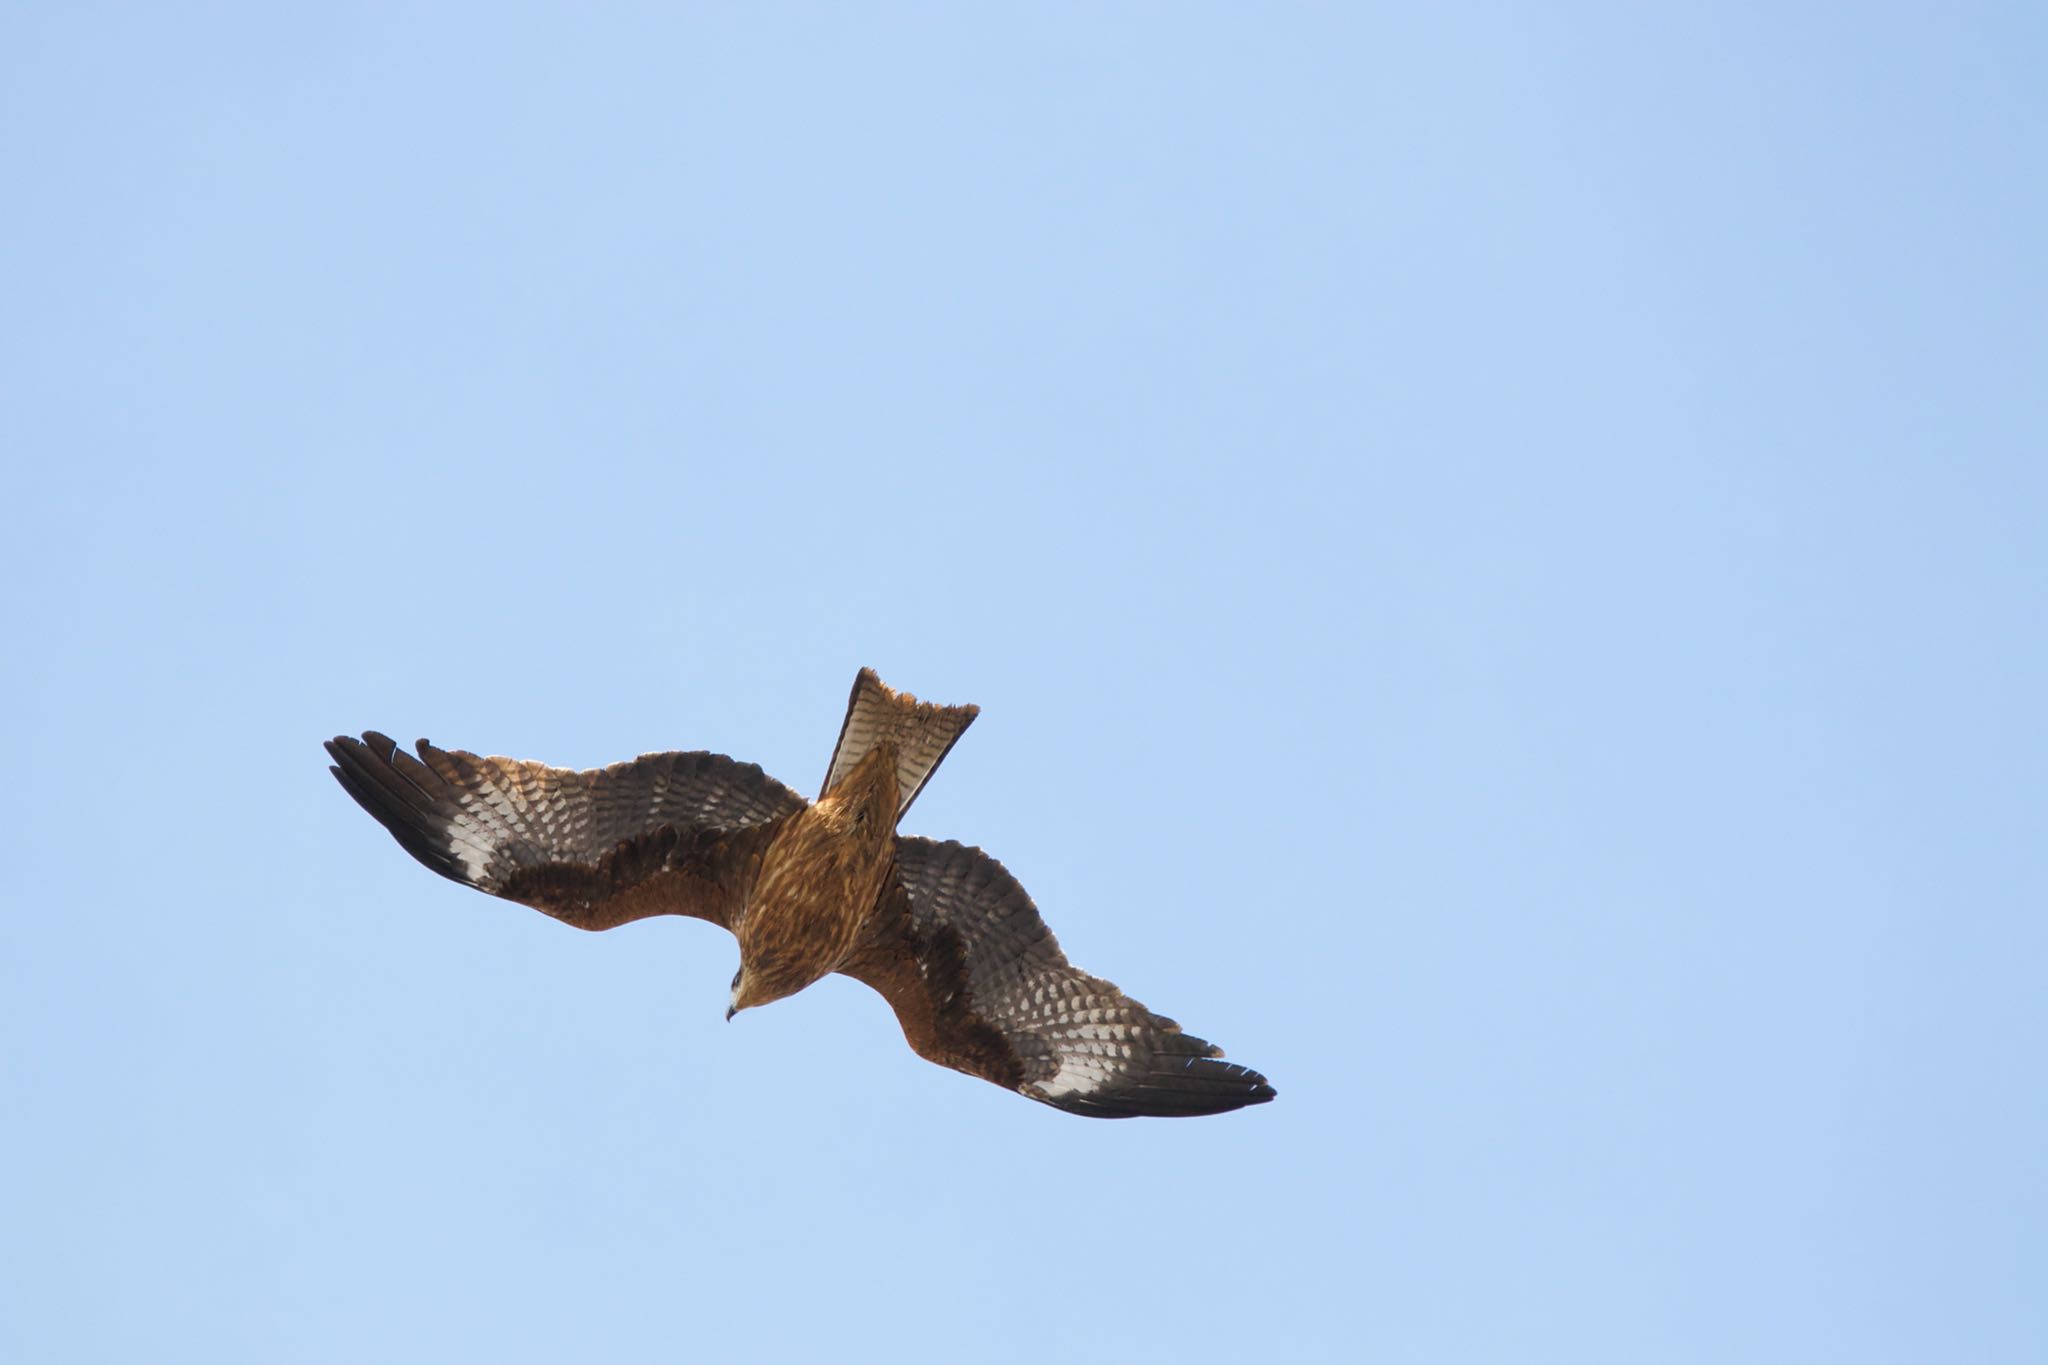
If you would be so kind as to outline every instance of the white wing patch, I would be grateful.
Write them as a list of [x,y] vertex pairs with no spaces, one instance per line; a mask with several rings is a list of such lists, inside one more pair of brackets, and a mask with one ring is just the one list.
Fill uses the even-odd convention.
[[453,858],[460,864],[467,879],[473,884],[482,884],[493,851],[489,845],[482,843],[481,831],[471,832],[457,824],[449,828],[449,850]]
[[1052,1076],[1027,1088],[1047,1098],[1057,1098],[1073,1094],[1089,1094],[1106,1086],[1121,1069],[1129,1065],[1134,1053],[1123,1029],[1100,1029],[1079,1027],[1052,1034],[1060,1061],[1059,1070]]
[[1109,1080],[1110,1074],[1103,1062],[1096,1058],[1068,1053],[1062,1055],[1060,1069],[1054,1076],[1029,1088],[1046,1098],[1058,1098],[1073,1094],[1089,1094],[1103,1087]]

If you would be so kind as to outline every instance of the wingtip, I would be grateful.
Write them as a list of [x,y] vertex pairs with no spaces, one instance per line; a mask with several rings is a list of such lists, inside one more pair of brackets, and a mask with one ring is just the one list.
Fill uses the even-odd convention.
[[1121,1119],[1140,1117],[1179,1118],[1213,1116],[1272,1101],[1278,1093],[1261,1073],[1234,1064],[1217,1062],[1198,1052],[1176,1055],[1168,1066],[1140,1076],[1135,1083],[1061,1095],[1049,1094],[1034,1086],[1019,1087],[1020,1093],[1070,1113],[1092,1118]]

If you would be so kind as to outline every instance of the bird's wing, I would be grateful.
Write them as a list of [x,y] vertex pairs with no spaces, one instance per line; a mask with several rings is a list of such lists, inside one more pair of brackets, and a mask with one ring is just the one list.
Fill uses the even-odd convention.
[[1111,984],[1071,966],[1023,888],[996,860],[975,847],[908,837],[898,840],[896,874],[867,943],[842,971],[875,988],[893,1007],[914,1050],[929,1060],[978,1076],[1069,1112],[1098,1117],[1212,1114],[1270,1100],[1276,1092],[1258,1072],[1219,1060],[1222,1050],[1182,1032],[1173,1021],[1152,1013]]
[[733,908],[742,905],[768,843],[784,821],[807,803],[755,765],[700,751],[651,754],[602,769],[578,771],[436,748],[422,739],[415,758],[382,734],[367,731],[361,740],[340,736],[326,745],[340,784],[420,862],[448,878],[536,908],[579,928],[603,929],[655,914],[686,914],[729,927]]

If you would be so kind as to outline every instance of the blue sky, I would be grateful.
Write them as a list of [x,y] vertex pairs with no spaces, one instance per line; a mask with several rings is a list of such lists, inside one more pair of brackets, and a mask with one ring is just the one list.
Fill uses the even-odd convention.
[[[11,6],[0,22],[0,386],[11,881],[0,975],[0,1356],[15,1360],[260,1362],[1354,1358],[1393,1362],[2023,1361],[2048,1351],[2046,799],[2044,22],[2038,6],[750,6]],[[580,767],[667,747],[729,751],[813,790],[860,665],[923,695],[985,708],[906,827],[984,845],[1019,874],[1075,959],[1272,1075],[1278,1103],[1210,1121],[1087,1123],[916,1061],[878,997],[837,980],[726,1025],[731,939],[687,920],[585,936],[428,876],[333,786],[318,741],[362,727]]]

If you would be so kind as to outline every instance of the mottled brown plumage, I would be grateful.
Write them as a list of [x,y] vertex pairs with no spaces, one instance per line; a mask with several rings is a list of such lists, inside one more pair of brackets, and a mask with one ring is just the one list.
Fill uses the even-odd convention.
[[742,953],[728,1014],[785,997],[836,970],[870,985],[888,1001],[918,1055],[1074,1113],[1103,1117],[1217,1113],[1272,1099],[1274,1091],[1257,1072],[1219,1060],[1222,1052],[1068,962],[1022,887],[992,857],[966,846],[897,835],[894,826],[978,710],[921,703],[863,669],[855,683],[823,793],[812,805],[750,764],[707,753],[663,753],[584,773],[420,745],[415,758],[375,731],[329,742],[335,777],[415,858],[446,877],[534,907],[580,929],[603,930],[654,914],[686,914],[734,931]]
[[742,965],[733,987],[732,1012],[782,999],[842,967],[866,929],[892,869],[898,804],[895,747],[887,742],[868,752],[839,784],[826,791],[817,804],[784,821],[769,847],[747,903],[733,927],[741,949]]

